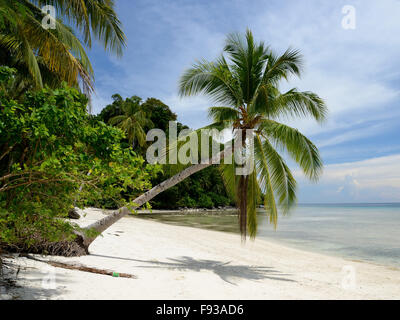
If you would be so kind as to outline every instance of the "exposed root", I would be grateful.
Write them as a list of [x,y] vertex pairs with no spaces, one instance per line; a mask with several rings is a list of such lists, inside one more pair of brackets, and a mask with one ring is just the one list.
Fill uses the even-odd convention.
[[32,260],[38,261],[44,263],[46,263],[54,267],[58,268],[62,268],[71,270],[75,270],[92,273],[106,275],[115,277],[128,278],[138,278],[135,276],[130,274],[122,273],[118,273],[107,270],[84,266],[84,265],[77,264],[75,265],[58,262],[52,261],[47,261],[35,258],[28,255],[20,255],[22,256]]
[[4,251],[18,253],[26,253],[39,254],[59,256],[70,257],[76,257],[86,255],[88,254],[88,250],[83,244],[83,240],[79,237],[73,241],[62,241],[58,242],[38,241],[33,246],[19,245],[12,245],[14,246],[4,245],[3,247]]

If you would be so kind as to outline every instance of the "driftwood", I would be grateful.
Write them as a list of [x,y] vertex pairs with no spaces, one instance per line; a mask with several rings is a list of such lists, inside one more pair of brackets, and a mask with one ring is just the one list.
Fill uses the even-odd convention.
[[58,262],[52,261],[41,260],[25,254],[22,254],[19,256],[24,257],[33,260],[48,264],[54,267],[59,268],[67,269],[71,270],[75,270],[92,273],[106,275],[114,277],[129,278],[138,278],[134,275],[123,273],[119,273],[107,270],[84,266],[84,265],[77,264],[75,265]]

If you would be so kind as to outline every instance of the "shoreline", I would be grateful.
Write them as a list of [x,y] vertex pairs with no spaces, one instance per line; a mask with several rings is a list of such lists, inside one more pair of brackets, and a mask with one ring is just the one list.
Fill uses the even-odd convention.
[[[141,209],[137,210],[135,214],[130,214],[127,216],[132,217],[151,214],[158,215],[177,215],[175,214],[184,215],[197,214],[201,213],[208,214],[222,214],[226,213],[228,215],[237,214],[237,208],[233,207],[224,207],[222,208],[215,208],[211,209],[203,208],[194,208],[172,209]],[[109,209],[93,208],[89,209],[100,212],[105,215],[111,214],[117,209]],[[79,209],[80,213],[83,211]]]
[[[143,210],[135,214],[129,215],[129,217],[137,217],[148,220],[160,222],[165,224],[195,228],[199,228],[205,230],[212,230],[220,232],[225,232],[233,234],[239,234],[239,231],[228,230],[220,230],[216,228],[212,228],[208,225],[196,224],[197,225],[183,224],[180,222],[174,222],[153,217],[160,216],[187,216],[194,215],[192,216],[210,215],[233,216],[237,214],[237,209],[233,207],[227,207],[222,209],[203,209],[205,208],[195,209],[167,210],[165,209],[147,210]],[[306,244],[297,241],[277,238],[264,235],[257,235],[258,239],[262,239],[266,241],[287,247],[310,252],[318,253],[324,255],[346,259],[352,261],[369,263],[380,266],[388,267],[400,270],[400,265],[397,263],[383,259],[375,259],[373,258],[355,254],[347,255],[345,253],[332,250],[328,252],[320,247],[314,245]],[[154,216],[152,217],[146,217],[150,214]],[[258,208],[258,210],[262,210],[262,208]]]
[[182,215],[199,214],[203,213],[206,214],[235,214],[237,213],[237,209],[233,207],[228,207],[224,208],[220,208],[210,209],[205,208],[179,209],[173,209],[171,210],[167,209],[163,209],[141,210],[136,212],[138,213],[130,215],[131,216],[151,214],[160,215],[169,215],[169,214],[173,215],[178,214]]
[[[8,260],[20,268],[15,288],[11,288],[8,293],[9,298],[20,299],[215,299],[400,299],[400,270],[368,262],[350,260],[297,249],[262,239],[242,243],[240,236],[226,232],[207,230],[183,226],[176,226],[134,217],[128,217],[122,219],[105,232],[104,236],[96,240],[90,249],[91,255],[77,258],[47,257],[37,256],[42,259],[73,264],[77,263],[87,266],[136,275],[137,279],[126,279],[49,267],[47,264],[22,258]],[[76,221],[82,226],[86,225],[104,216],[99,209],[85,209],[86,217]],[[56,284],[55,288],[42,288],[43,280],[49,274],[54,275]],[[346,280],[354,272],[354,283]]]

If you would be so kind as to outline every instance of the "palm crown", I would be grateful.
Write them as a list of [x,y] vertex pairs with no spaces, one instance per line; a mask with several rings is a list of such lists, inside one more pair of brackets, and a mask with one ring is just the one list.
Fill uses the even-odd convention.
[[[38,88],[45,84],[55,87],[59,86],[61,81],[66,81],[69,85],[78,86],[81,82],[87,91],[91,91],[93,87],[93,70],[83,44],[91,48],[93,36],[102,42],[106,48],[120,55],[125,44],[125,36],[121,28],[121,24],[114,12],[114,0],[0,0],[0,63],[17,68],[25,77],[20,81],[31,82]],[[40,9],[46,5],[52,5],[56,9],[57,17],[55,24],[55,29],[44,29],[41,23],[45,15]],[[70,23],[74,29],[82,34],[82,41],[77,37],[72,29],[66,23]]]
[[146,137],[145,128],[151,127],[153,125],[147,114],[146,110],[141,103],[141,99],[135,96],[128,98],[124,101],[121,96],[115,94],[114,99],[114,103],[120,106],[122,114],[114,117],[109,120],[110,124],[118,126],[122,131],[124,131],[130,144],[134,147],[135,140],[136,140],[141,148],[146,144]]
[[[309,116],[320,122],[324,121],[327,115],[327,108],[323,100],[313,92],[303,92],[293,89],[283,93],[279,91],[279,81],[288,80],[291,75],[300,76],[302,67],[302,57],[297,50],[288,49],[285,53],[279,56],[263,43],[255,43],[252,33],[248,30],[244,37],[236,33],[228,36],[223,55],[214,62],[201,61],[185,72],[180,81],[180,96],[189,96],[202,93],[211,97],[218,106],[209,108],[209,115],[213,122],[208,128],[254,129],[254,162],[255,170],[247,176],[235,176],[235,164],[220,166],[227,188],[236,199],[239,210],[239,219],[242,235],[246,236],[247,230],[253,238],[257,229],[256,207],[262,197],[264,198],[264,206],[272,222],[276,227],[279,207],[285,215],[296,202],[296,182],[292,173],[279,151],[286,151],[298,164],[308,178],[316,181],[322,173],[322,161],[318,150],[313,143],[296,129],[277,121],[283,117],[296,117]],[[248,147],[245,140],[243,148]]]

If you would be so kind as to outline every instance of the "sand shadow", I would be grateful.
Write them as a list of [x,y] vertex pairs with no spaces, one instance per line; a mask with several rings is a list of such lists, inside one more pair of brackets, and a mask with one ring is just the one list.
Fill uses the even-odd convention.
[[231,264],[231,262],[224,262],[212,260],[195,259],[191,257],[185,256],[177,258],[168,258],[169,262],[160,262],[152,260],[143,260],[92,254],[95,256],[106,258],[125,260],[149,264],[147,265],[141,265],[136,267],[143,268],[156,268],[173,269],[181,271],[193,271],[197,272],[206,271],[210,271],[220,277],[224,281],[233,285],[236,285],[234,281],[236,279],[258,280],[267,279],[281,281],[295,282],[294,280],[287,278],[288,275],[275,270],[271,267],[236,265]]
[[[40,270],[35,267],[29,267],[24,264],[25,263],[15,264],[9,261],[7,273],[2,276],[0,280],[0,300],[6,299],[7,300],[50,300],[66,292],[66,285],[70,283],[70,279],[61,272],[57,271],[57,268],[51,268],[54,272],[54,287],[47,281],[43,287],[43,279],[50,274],[42,270]],[[29,280],[26,276],[26,273],[29,268]]]

